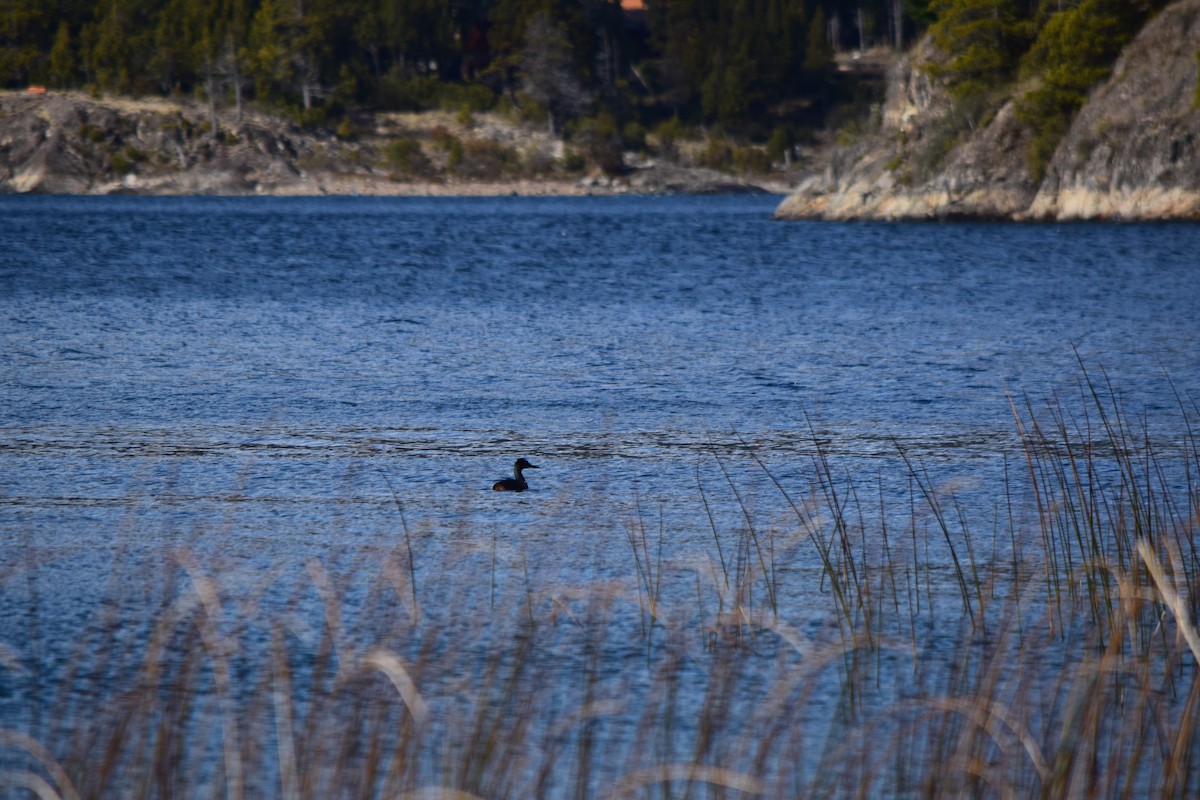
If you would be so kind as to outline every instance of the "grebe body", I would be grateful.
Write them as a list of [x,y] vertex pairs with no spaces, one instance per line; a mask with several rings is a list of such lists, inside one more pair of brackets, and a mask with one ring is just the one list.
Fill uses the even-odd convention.
[[494,491],[505,491],[522,492],[528,490],[528,484],[523,475],[523,470],[528,469],[537,469],[537,466],[532,464],[524,458],[520,458],[515,462],[514,469],[514,477],[506,478],[496,482],[492,487]]

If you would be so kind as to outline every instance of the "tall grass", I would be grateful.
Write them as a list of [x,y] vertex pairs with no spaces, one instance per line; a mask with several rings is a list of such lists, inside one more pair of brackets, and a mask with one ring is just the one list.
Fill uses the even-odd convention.
[[[20,797],[348,797],[957,797],[1194,796],[1200,787],[1197,523],[1200,519],[1200,449],[1191,424],[1197,408],[1180,398],[1184,435],[1164,439],[1119,406],[1113,386],[1084,372],[1078,398],[1011,399],[1020,452],[1000,456],[1006,481],[993,508],[976,511],[897,443],[908,507],[889,509],[883,476],[845,473],[814,431],[804,487],[786,485],[766,455],[742,440],[739,453],[712,453],[724,484],[704,485],[697,470],[697,503],[712,536],[698,567],[664,558],[665,524],[639,496],[627,527],[628,573],[624,580],[543,586],[519,549],[498,554],[495,538],[480,570],[425,566],[406,522],[396,551],[339,570],[313,559],[301,576],[270,575],[248,592],[185,549],[164,556],[159,606],[148,629],[132,636],[112,613],[99,612],[40,699],[35,736],[15,728],[0,731],[0,781]],[[785,500],[786,520],[758,521],[744,492],[747,473],[756,471]],[[711,505],[717,496],[732,500],[741,521],[725,527]],[[25,654],[5,648],[0,669],[19,674]]]

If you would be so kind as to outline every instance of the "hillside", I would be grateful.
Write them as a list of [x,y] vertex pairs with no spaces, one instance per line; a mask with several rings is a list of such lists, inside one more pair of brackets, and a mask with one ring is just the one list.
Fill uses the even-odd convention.
[[278,115],[247,111],[239,122],[228,109],[218,115],[218,133],[214,137],[207,107],[200,103],[149,99],[93,98],[80,93],[35,94],[0,92],[0,192],[93,194],[436,195],[773,192],[783,194],[790,187],[771,175],[744,177],[695,166],[685,152],[675,159],[650,159],[630,152],[619,170],[606,174],[565,148],[541,126],[519,124],[492,112],[467,115],[442,112],[360,114],[338,130],[304,127]]
[[1040,181],[1033,176],[1028,157],[1032,133],[1018,117],[1015,92],[984,125],[964,134],[954,121],[953,105],[944,86],[923,67],[935,56],[927,39],[893,66],[876,130],[838,148],[823,173],[810,178],[781,204],[776,215],[783,219],[941,219],[966,218],[1060,220],[1089,219],[1200,219],[1200,111],[1195,106],[1200,29],[1200,0],[1179,0],[1153,17],[1122,52],[1109,77],[1093,90],[1057,147]]

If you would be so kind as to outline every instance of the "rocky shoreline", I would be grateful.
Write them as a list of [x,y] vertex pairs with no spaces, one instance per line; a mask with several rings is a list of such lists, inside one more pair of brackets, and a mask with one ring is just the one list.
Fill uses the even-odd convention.
[[[210,109],[195,101],[99,99],[76,93],[0,93],[0,193],[188,195],[547,196],[767,193],[787,196],[774,212],[777,219],[870,220],[1200,220],[1200,111],[1195,102],[1200,46],[1200,0],[1178,0],[1151,20],[1120,56],[1109,79],[1095,89],[1060,144],[1041,181],[1032,177],[1026,156],[1032,134],[1017,118],[1015,100],[1009,98],[983,126],[968,136],[950,133],[951,101],[921,65],[931,57],[927,41],[895,61],[888,72],[887,91],[870,131],[813,149],[800,169],[763,175],[738,175],[689,165],[689,158],[656,159],[629,153],[620,175],[564,170],[565,146],[540,127],[516,124],[497,115],[479,114],[470,120],[445,112],[360,114],[349,131],[309,130],[280,117],[249,110],[238,120],[229,108],[219,111],[214,135]],[[390,143],[406,138],[423,142],[420,169],[400,169],[389,156]],[[467,143],[470,157],[452,168],[441,143]]]
[[951,103],[943,90],[920,66],[931,56],[926,42],[893,65],[876,132],[838,150],[823,173],[806,181],[777,208],[777,219],[890,220],[983,219],[1027,221],[1113,220],[1200,220],[1200,112],[1194,101],[1200,63],[1200,0],[1180,0],[1161,11],[1122,52],[1109,79],[1094,90],[1058,147],[1041,181],[1032,177],[1026,156],[1031,134],[1017,119],[1014,99],[1009,99],[986,125],[946,149]]
[[[627,168],[617,177],[584,171],[567,174],[554,166],[562,160],[563,145],[540,130],[511,123],[495,115],[482,114],[464,123],[458,116],[439,112],[360,116],[353,131],[341,137],[332,131],[308,130],[277,116],[248,111],[238,120],[229,109],[218,114],[218,131],[214,134],[207,108],[197,103],[150,99],[93,98],[77,93],[36,94],[0,92],[0,193],[180,195],[555,196],[642,194],[788,193],[793,187],[783,176],[742,176],[627,154]],[[388,145],[400,137],[426,142],[419,170],[399,169],[388,160]],[[441,152],[429,143],[453,139],[474,145],[464,164],[454,171],[435,161]],[[541,170],[510,171],[500,162],[515,155],[524,163],[542,165]]]

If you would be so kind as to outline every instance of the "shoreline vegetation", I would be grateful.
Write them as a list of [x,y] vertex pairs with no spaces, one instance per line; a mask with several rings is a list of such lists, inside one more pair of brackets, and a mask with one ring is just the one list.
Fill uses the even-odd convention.
[[[256,113],[267,127],[294,127],[291,138],[346,145],[320,148],[319,159],[343,149],[348,157],[317,164],[300,152],[279,168],[304,176],[356,173],[357,167],[401,175],[404,183],[441,187],[441,176],[461,187],[532,180],[565,191],[592,172],[591,189],[653,191],[742,191],[753,182],[729,176],[769,176],[773,164],[790,165],[790,150],[822,127],[834,110],[858,105],[879,75],[839,69],[836,51],[902,39],[922,24],[898,4],[866,24],[860,8],[855,35],[840,25],[853,6],[836,0],[827,8],[809,6],[808,0],[769,0],[750,10],[732,0],[646,4],[640,0],[557,0],[545,3],[421,0],[279,3],[268,0],[216,4],[207,0],[152,0],[137,7],[87,0],[64,9],[42,0],[21,0],[20,10],[0,20],[0,89],[79,93],[91,98],[173,98],[200,112],[185,112],[186,124],[207,134],[213,149],[238,161],[225,147],[246,136],[246,115]],[[86,191],[240,193],[247,187],[199,176],[170,185],[140,180],[163,166],[141,136],[111,135],[111,128],[88,120],[90,142],[107,151],[106,171],[74,172]],[[448,111],[471,136],[446,125],[433,142],[423,131],[394,131],[381,154],[356,147],[357,139],[375,137],[389,115]],[[20,155],[9,155],[8,191],[70,191],[37,178]],[[518,133],[519,142],[476,134],[474,122],[487,117]],[[228,172],[219,160],[192,159],[175,158],[179,170]],[[668,178],[636,183],[663,163],[674,168]],[[282,182],[255,181],[253,191],[284,191]],[[708,175],[692,175],[692,168],[714,169],[719,185]],[[22,151],[20,137],[0,135]],[[35,123],[25,136],[46,131]],[[698,141],[703,159],[691,158]]]
[[[886,95],[871,124],[832,155],[830,171],[801,185],[776,211],[777,218],[920,220],[972,219],[1030,221],[1123,220],[1200,220],[1200,149],[1190,146],[1200,135],[1200,0],[1176,0],[1170,3],[1117,3],[1110,0],[1087,0],[1059,6],[1055,14],[1044,4],[1036,23],[1004,11],[1006,3],[939,4],[946,12],[888,74]],[[976,48],[958,48],[959,36],[978,39]]]
[[[924,0],[877,4],[768,0],[748,10],[736,2],[569,0],[541,5],[501,1],[281,4],[264,0],[215,5],[204,0],[155,0],[135,10],[122,3],[81,3],[63,10],[41,0],[23,0],[0,25],[0,119],[0,192],[183,194],[641,194],[763,191],[790,195],[775,213],[779,219],[1200,220],[1200,0],[1084,0],[1059,5],[1008,0]],[[155,117],[140,104],[171,105]]]
[[[728,485],[696,487],[704,509],[720,494],[736,497],[746,524],[711,528],[711,547],[692,564],[664,562],[662,532],[640,512],[627,522],[627,573],[570,588],[544,582],[519,542],[464,545],[437,565],[423,562],[424,531],[406,525],[399,499],[395,548],[355,563],[309,560],[300,575],[271,574],[248,585],[244,574],[185,548],[163,551],[135,593],[120,588],[69,645],[50,684],[35,661],[44,643],[4,644],[6,681],[31,697],[27,730],[0,731],[1,783],[49,798],[218,796],[468,798],[529,797],[956,797],[1193,796],[1200,784],[1200,634],[1195,626],[1200,605],[1200,443],[1195,402],[1179,398],[1183,437],[1156,438],[1153,421],[1121,409],[1107,380],[1083,373],[1076,398],[1012,399],[1022,451],[1008,455],[997,507],[971,510],[905,453],[911,504],[868,524],[884,495],[875,475],[848,475],[814,433],[807,487],[783,486],[753,447],[719,458]],[[740,497],[733,460],[768,477],[793,510],[787,524],[762,526]],[[30,547],[26,563],[5,570],[8,586],[33,585],[39,552]],[[788,607],[790,580],[818,586],[819,607]],[[28,616],[37,623],[38,594],[30,590]]]
[[793,186],[795,172],[769,168],[765,148],[737,147],[723,137],[691,139],[679,134],[647,134],[639,150],[620,154],[619,165],[606,168],[539,127],[493,112],[473,113],[438,111],[357,114],[354,123],[336,128],[304,127],[281,115],[247,110],[237,123],[232,111],[218,112],[218,135],[213,137],[208,112],[201,103],[157,98],[93,98],[77,92],[0,92],[0,141],[7,141],[8,170],[0,170],[0,191],[47,194],[445,196],[570,196],[636,194],[786,194]]

